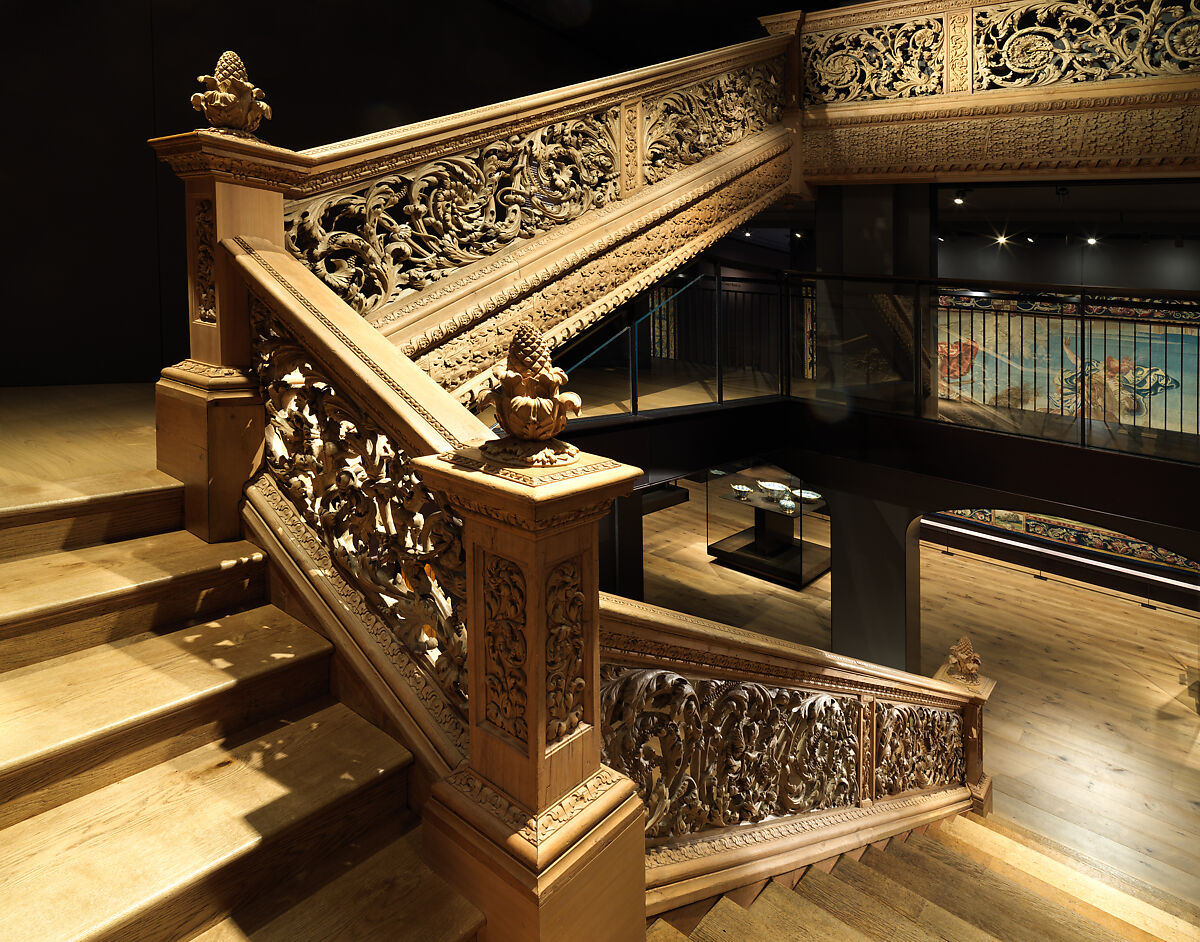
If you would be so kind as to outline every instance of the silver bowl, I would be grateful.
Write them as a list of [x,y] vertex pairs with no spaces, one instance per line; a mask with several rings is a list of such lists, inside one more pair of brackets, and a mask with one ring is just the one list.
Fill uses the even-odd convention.
[[730,485],[737,499],[742,500],[746,500],[753,489],[747,485],[736,483]]
[[782,484],[775,482],[758,480],[756,483],[759,489],[768,500],[776,501],[789,493],[789,488]]

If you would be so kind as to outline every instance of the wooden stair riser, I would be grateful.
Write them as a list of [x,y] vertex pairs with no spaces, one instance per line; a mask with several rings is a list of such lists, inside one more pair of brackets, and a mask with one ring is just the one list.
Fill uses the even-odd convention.
[[86,500],[64,502],[61,506],[25,511],[0,512],[0,561],[20,559],[109,542],[122,541],[178,529],[183,525],[183,485],[173,485],[154,490],[129,494],[104,495]]
[[243,680],[216,694],[159,715],[141,718],[128,726],[63,749],[50,758],[42,758],[32,766],[13,769],[0,778],[0,829],[175,757],[328,692],[330,653],[326,653],[284,662],[273,672]]
[[102,643],[168,627],[174,628],[207,620],[224,613],[259,604],[264,596],[266,578],[264,561],[260,558],[241,561],[226,569],[185,574],[151,587],[135,586],[124,592],[81,604],[48,611],[33,618],[0,623],[0,671],[14,669],[79,651]]
[[882,901],[873,899],[832,875],[811,867],[809,871],[796,885],[794,891],[868,937],[884,942],[938,942],[938,937],[889,907]]

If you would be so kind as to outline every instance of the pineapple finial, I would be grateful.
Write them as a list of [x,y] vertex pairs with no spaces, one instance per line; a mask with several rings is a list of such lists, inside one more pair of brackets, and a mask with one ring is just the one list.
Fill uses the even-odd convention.
[[271,107],[264,102],[265,93],[250,82],[242,59],[234,51],[226,51],[219,58],[213,75],[199,76],[197,80],[205,85],[206,91],[192,95],[191,102],[194,109],[203,113],[213,129],[251,137],[263,118],[271,119]]

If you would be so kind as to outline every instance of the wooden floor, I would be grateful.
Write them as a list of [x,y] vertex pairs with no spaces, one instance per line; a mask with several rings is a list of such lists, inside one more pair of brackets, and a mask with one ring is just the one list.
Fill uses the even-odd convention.
[[[997,687],[985,712],[985,767],[993,774],[995,813],[1184,899],[1200,904],[1200,619],[1179,610],[1143,608],[1139,600],[1060,579],[1038,580],[1034,571],[961,553],[946,556],[936,544],[922,544],[922,652],[924,673],[932,674],[959,636],[969,633]],[[831,573],[797,593],[714,564],[706,553],[705,486],[681,481],[691,492],[691,500],[645,517],[646,599],[651,602],[828,650]],[[712,486],[708,540],[747,526],[749,510],[716,498],[724,483]],[[828,522],[819,515],[803,517],[804,538],[828,546]]]
[[[995,776],[995,812],[1182,898],[1200,902],[1200,620],[1184,612],[1140,607],[1137,600],[1059,580],[1039,581],[1032,571],[963,554],[947,555],[928,543],[922,553],[924,668],[931,674],[960,634],[970,634],[997,686],[985,716],[987,769]],[[74,478],[154,466],[153,386],[128,386],[0,389],[0,486]],[[820,648],[829,647],[830,574],[798,593],[713,565],[706,553],[705,487],[682,482],[692,491],[691,500],[645,518],[646,595],[649,601]],[[748,508],[713,499],[710,537],[714,540],[749,525]],[[804,538],[828,544],[828,528],[820,516],[804,516]]]

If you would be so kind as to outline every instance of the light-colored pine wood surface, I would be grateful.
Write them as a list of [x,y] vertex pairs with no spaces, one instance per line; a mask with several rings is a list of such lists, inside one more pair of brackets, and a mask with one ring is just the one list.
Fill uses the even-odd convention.
[[[984,673],[998,682],[985,713],[985,768],[994,776],[994,813],[1187,901],[1200,903],[1200,720],[1196,684],[1200,675],[1200,618],[1165,605],[1146,609],[1139,599],[1054,576],[1042,582],[1033,570],[958,552],[946,556],[935,543],[922,544],[922,652],[924,673],[932,674],[958,637],[968,633],[983,660]],[[706,553],[707,543],[751,524],[750,510],[716,498],[723,486],[713,484],[706,533],[705,486],[683,481],[691,500],[644,517],[646,601],[829,650],[830,573],[798,593],[716,565]],[[803,538],[828,546],[828,522],[819,515],[803,516]]]

